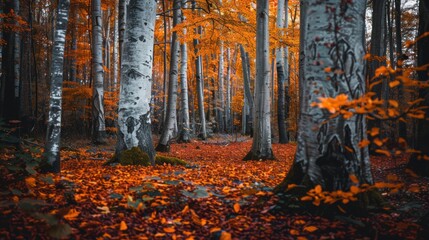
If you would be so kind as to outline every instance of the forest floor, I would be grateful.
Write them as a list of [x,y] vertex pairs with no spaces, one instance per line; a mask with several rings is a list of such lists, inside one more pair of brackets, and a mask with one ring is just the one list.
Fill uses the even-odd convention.
[[[391,159],[384,157],[372,157],[373,174],[377,182],[395,181],[400,183],[401,188],[393,193],[387,189],[380,189],[381,193],[390,204],[390,210],[376,211],[358,217],[346,213],[324,217],[305,211],[277,211],[279,198],[270,191],[283,180],[293,161],[296,146],[292,144],[272,144],[277,161],[241,161],[251,147],[251,140],[244,137],[219,136],[208,141],[195,141],[185,144],[172,144],[170,155],[187,161],[189,166],[175,166],[167,165],[151,167],[131,166],[102,166],[113,154],[114,144],[94,147],[89,144],[69,143],[62,150],[62,175],[21,175],[11,174],[11,170],[1,169],[0,222],[0,239],[47,239],[51,236],[64,237],[67,232],[70,239],[292,239],[428,239],[429,179],[418,177],[405,171],[406,157]],[[2,162],[14,158],[15,151],[2,149]],[[21,181],[15,180],[21,176]]]

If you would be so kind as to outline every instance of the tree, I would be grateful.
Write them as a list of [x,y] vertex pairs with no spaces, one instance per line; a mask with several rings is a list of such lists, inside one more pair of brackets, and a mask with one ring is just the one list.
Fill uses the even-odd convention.
[[2,71],[0,105],[1,117],[7,120],[18,120],[20,117],[20,65],[20,38],[18,18],[19,18],[19,0],[11,0],[9,1],[5,1],[4,8],[5,12],[10,14],[9,18],[5,20],[5,24],[9,25],[10,30],[2,33],[6,42],[6,46],[2,50]]
[[290,183],[312,187],[319,185],[327,191],[342,190],[348,191],[352,183],[350,176],[355,175],[360,184],[373,182],[370,168],[369,153],[366,147],[360,148],[359,143],[366,138],[366,130],[365,117],[361,115],[354,115],[346,119],[340,116],[331,119],[329,111],[315,107],[313,103],[322,98],[358,99],[365,93],[364,60],[364,48],[365,14],[366,1],[353,1],[331,0],[314,2],[309,0],[303,0],[301,7],[301,67],[300,71],[301,101],[297,150],[293,166],[282,183],[274,190],[279,191],[285,191]]
[[[170,140],[177,134],[176,130],[177,122],[177,115],[176,113],[178,81],[178,64],[180,52],[180,48],[179,43],[177,39],[177,33],[175,30],[172,34],[171,42],[170,71],[169,77],[168,100],[166,116],[161,136],[157,147],[156,148],[157,151],[168,152],[170,149]],[[181,0],[173,0],[173,28],[180,22]]]
[[[282,48],[278,48],[276,51],[276,64],[277,74],[278,82],[277,80],[278,90],[277,116],[278,123],[279,139],[279,143],[287,143],[288,141],[286,126],[285,109],[286,111],[285,94],[285,69],[286,64],[283,60]],[[285,0],[278,0],[276,25],[279,29],[284,26],[283,22],[285,21],[283,17],[285,10]],[[285,48],[286,52],[286,56],[287,56],[287,50]],[[287,61],[287,57],[285,59]],[[286,17],[287,20],[287,14]]]
[[92,56],[92,67],[93,85],[92,108],[92,135],[94,143],[104,143],[106,135],[105,123],[104,106],[104,75],[102,55],[102,30],[101,7],[101,0],[92,0],[92,44],[91,48]]
[[[421,153],[412,155],[407,167],[416,173],[423,176],[429,176],[429,161],[425,159],[429,158],[429,151],[428,147],[429,143],[429,122],[426,117],[429,116],[429,111],[427,107],[429,106],[429,88],[426,86],[420,90],[419,97],[423,99],[422,106],[426,107],[425,113],[426,118],[418,120],[417,125],[415,148],[416,150],[421,151]],[[429,1],[419,0],[419,27],[418,32],[420,36],[427,35],[417,41],[417,63],[418,65],[426,68],[418,71],[418,77],[420,81],[428,81],[429,77],[429,54],[428,56],[429,48]]]
[[63,66],[66,35],[68,20],[68,16],[70,4],[70,0],[60,0],[57,9],[56,28],[54,32],[54,44],[52,56],[51,77],[50,97],[49,106],[49,115],[46,134],[46,138],[45,151],[47,164],[44,170],[50,172],[59,173],[61,169],[60,164],[60,146],[61,124],[62,106],[61,108],[62,98]]
[[[179,142],[190,142],[190,118],[189,114],[188,91],[188,78],[187,74],[188,68],[188,50],[186,41],[180,44],[181,61],[180,68],[180,73],[181,95],[181,112],[182,110],[181,119],[181,130],[179,136]],[[186,0],[182,0],[182,8],[186,7]],[[186,19],[183,13],[181,15],[181,23]],[[187,30],[186,28],[183,28],[183,35],[186,36]]]
[[120,96],[118,110],[118,132],[116,150],[116,157],[123,151],[134,147],[138,147],[148,154],[153,165],[155,158],[155,152],[152,141],[150,110],[150,105],[152,82],[152,73],[153,55],[154,33],[156,14],[156,0],[130,0],[127,15],[124,44],[121,61],[121,71]]
[[270,107],[270,82],[269,75],[270,77],[269,62],[269,36],[268,32],[269,14],[269,3],[265,0],[257,0],[257,20],[256,55],[256,72],[255,95],[254,107],[253,114],[254,118],[253,125],[253,131],[254,133],[251,151],[245,156],[244,160],[259,160],[261,159],[266,160],[275,158],[272,150],[271,143]]

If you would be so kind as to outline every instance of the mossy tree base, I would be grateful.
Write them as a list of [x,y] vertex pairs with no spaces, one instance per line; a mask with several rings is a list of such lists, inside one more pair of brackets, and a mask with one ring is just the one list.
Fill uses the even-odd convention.
[[251,150],[243,159],[243,161],[256,160],[276,160],[276,159],[272,151],[272,150],[267,153],[263,154],[259,152],[256,153]]
[[[122,165],[129,165],[150,166],[151,164],[150,159],[147,153],[146,153],[136,146],[130,149],[123,151],[119,156],[115,154],[112,158],[105,163],[105,165],[109,165],[113,163],[118,163]],[[155,158],[155,165],[162,165],[166,164],[187,166],[187,162],[185,161],[174,157],[162,156],[157,155]]]
[[[288,206],[298,206],[302,209],[305,209],[312,213],[320,215],[330,215],[332,216],[344,214],[351,214],[357,216],[365,215],[369,213],[370,210],[383,210],[388,208],[388,204],[376,189],[370,189],[356,195],[357,200],[344,204],[340,201],[332,204],[326,204],[322,203],[318,206],[313,205],[312,201],[301,201],[302,197],[306,196],[309,190],[315,187],[315,184],[311,182],[310,178],[302,172],[301,168],[295,162],[284,180],[274,188],[273,192],[279,195],[282,203],[282,208],[288,208]],[[296,187],[289,188],[292,184]]]
[[165,144],[159,143],[156,148],[155,150],[158,152],[163,152],[167,153],[170,152],[170,144],[168,144],[168,143],[164,145]]

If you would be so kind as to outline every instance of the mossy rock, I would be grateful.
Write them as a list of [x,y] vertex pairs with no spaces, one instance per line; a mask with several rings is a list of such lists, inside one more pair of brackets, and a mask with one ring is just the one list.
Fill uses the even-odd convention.
[[156,164],[159,165],[167,164],[176,165],[180,165],[184,166],[187,165],[187,161],[186,163],[185,161],[174,157],[170,157],[166,156],[157,155],[155,161]]
[[[118,159],[120,164],[123,165],[138,165],[147,166],[151,165],[150,163],[150,159],[147,153],[146,153],[139,148],[138,147],[134,147],[130,149],[123,151],[120,155]],[[112,157],[115,158],[116,156]]]

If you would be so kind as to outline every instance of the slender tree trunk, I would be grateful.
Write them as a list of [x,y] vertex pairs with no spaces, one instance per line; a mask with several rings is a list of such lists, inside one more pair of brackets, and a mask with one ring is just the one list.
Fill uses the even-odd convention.
[[78,28],[79,16],[78,7],[76,6],[74,6],[72,11],[74,16],[75,25],[72,30],[72,34],[71,51],[72,58],[70,64],[71,64],[70,69],[70,81],[75,82],[77,81],[77,62],[76,58],[77,54],[77,48]]
[[[417,129],[416,134],[415,149],[422,152],[419,154],[413,154],[410,158],[407,168],[422,176],[429,176],[429,161],[425,159],[429,158],[429,121],[426,119],[429,115],[429,88],[425,87],[420,90],[419,94],[419,98],[425,100],[420,104],[426,108],[425,113],[426,118],[417,121]],[[426,66],[426,69],[418,71],[419,80],[425,82],[429,80],[429,37],[421,38],[417,43],[417,66]],[[419,36],[425,33],[429,32],[429,2],[424,0],[419,0],[419,25],[418,32]]]
[[255,96],[253,115],[254,116],[253,127],[254,134],[253,138],[252,147],[248,154],[245,156],[244,160],[261,160],[275,159],[271,146],[270,103],[270,82],[269,75],[270,77],[269,60],[269,30],[268,26],[269,20],[269,3],[265,0],[257,0],[257,24],[256,47],[256,73]]
[[219,85],[219,91],[218,89],[219,95],[219,99],[218,99],[220,104],[221,105],[216,107],[217,115],[218,119],[217,120],[219,124],[218,126],[219,128],[219,132],[222,133],[225,131],[225,119],[224,110],[225,106],[224,97],[224,45],[223,41],[220,41],[219,65],[218,71]]
[[[187,43],[183,42],[180,46],[181,58],[180,73],[181,95],[181,107],[182,113],[181,122],[182,128],[179,137],[179,142],[190,142],[190,122],[189,111],[188,88],[188,82],[187,78],[188,64],[188,54]],[[182,0],[182,8],[186,6],[186,0]],[[187,31],[185,27],[183,30],[183,34],[185,37]],[[181,14],[182,22],[185,20],[183,12]]]
[[[286,129],[285,112],[285,75],[284,68],[285,64],[283,60],[284,60],[283,49],[279,47],[276,51],[276,57],[277,79],[278,77],[277,86],[278,101],[277,104],[277,116],[279,136],[279,143],[287,143],[288,141],[287,133]],[[284,25],[284,16],[285,0],[278,0],[277,13],[277,17],[276,24],[278,28],[282,28]]]
[[92,107],[92,134],[93,142],[98,144],[106,142],[105,118],[104,111],[104,75],[102,55],[102,46],[103,42],[102,37],[102,29],[101,6],[101,0],[92,0],[92,44],[91,48],[92,54],[92,72],[93,84]]
[[225,111],[225,119],[226,131],[229,133],[233,132],[232,131],[232,124],[233,124],[231,119],[231,65],[230,48],[227,48],[226,53],[227,51],[227,64],[226,83],[226,103],[224,111]]
[[113,37],[113,54],[112,52],[113,57],[112,64],[113,64],[112,68],[113,76],[112,82],[113,90],[116,90],[118,81],[118,68],[119,62],[118,45],[118,30],[119,32],[118,25],[118,13],[117,8],[115,8],[114,15],[114,30]]
[[[244,94],[249,110],[249,119],[246,119],[246,122],[242,123],[247,125],[247,122],[251,122],[249,123],[252,124],[253,116],[253,105],[254,107],[253,100],[253,96],[250,87],[250,67],[247,55],[245,51],[243,46],[240,44],[240,52],[242,63],[243,80],[244,84]],[[250,132],[254,132],[250,129],[249,128]],[[245,135],[247,132],[246,130]]]
[[123,151],[137,146],[149,155],[152,165],[155,165],[155,152],[152,141],[150,110],[150,106],[152,82],[153,49],[154,39],[154,33],[156,14],[156,0],[130,0],[127,16],[126,30],[123,48],[123,55],[121,61],[121,71],[120,96],[118,109],[118,138],[116,148],[116,157]]
[[[175,30],[172,34],[172,39],[170,61],[170,67],[168,95],[168,101],[166,117],[162,133],[157,147],[156,148],[157,151],[166,152],[170,152],[170,140],[178,133],[174,131],[178,128],[176,128],[177,118],[176,107],[177,103],[178,75],[178,65],[180,54],[180,47],[179,43],[177,39],[177,33]],[[181,0],[174,0],[173,5],[173,28],[180,22],[180,12]]]
[[70,4],[70,0],[59,0],[57,9],[56,28],[54,32],[54,45],[52,55],[51,80],[49,111],[45,150],[46,156],[47,164],[44,168],[44,171],[58,173],[61,171],[60,160],[60,146],[61,124],[62,106],[61,108],[62,96],[62,92],[64,52],[68,19],[68,15]]
[[[404,59],[402,49],[402,36],[401,5],[401,1],[399,0],[395,0],[395,14],[396,36],[396,48],[397,60],[396,65],[399,70],[400,68],[401,70]],[[402,121],[398,121],[397,124],[398,124],[399,132],[399,137],[404,138],[402,139],[407,139],[407,130],[406,123]],[[400,101],[405,98],[404,93],[404,89],[402,84],[401,83],[398,87],[398,99],[400,104],[400,108],[404,110],[404,101]],[[402,73],[397,73],[400,74]]]
[[[288,184],[296,184],[311,187],[319,185],[325,190],[331,191],[338,190],[348,191],[353,184],[349,175],[354,175],[359,180],[359,184],[372,184],[372,179],[368,149],[359,147],[359,142],[366,138],[365,116],[355,115],[347,119],[340,116],[331,119],[329,111],[311,105],[321,97],[335,97],[342,93],[350,99],[357,99],[363,96],[365,91],[364,62],[364,38],[366,1],[358,1],[348,2],[340,0],[329,0],[316,3],[310,0],[303,0],[301,7],[301,51],[300,88],[301,108],[299,122],[298,144],[294,164],[285,179],[274,191],[284,191],[288,188]],[[324,71],[328,66],[333,71]]]
[[[199,42],[198,38],[193,40],[194,46],[194,50],[196,57],[195,63],[196,67],[196,81],[197,97],[200,119],[201,125],[200,138],[204,140],[207,138],[207,133],[206,122],[204,106],[204,96],[203,89],[204,91],[203,78],[203,73],[202,58],[200,54],[198,49],[199,47]],[[202,27],[198,26],[196,30],[197,34],[201,34],[202,32]],[[192,5],[192,6],[195,11],[196,5],[195,0],[193,0]]]
[[119,64],[121,64],[121,60],[122,56],[123,46],[125,34],[126,20],[127,20],[126,11],[127,4],[129,0],[117,0],[119,1],[118,8],[118,15],[119,21],[118,19],[119,29]]

